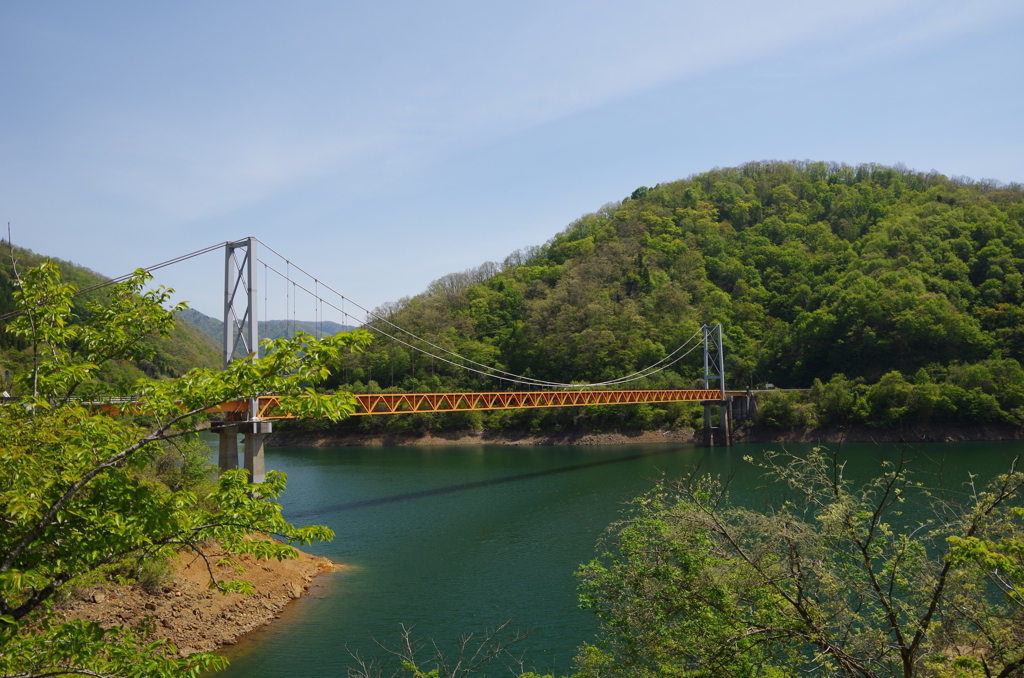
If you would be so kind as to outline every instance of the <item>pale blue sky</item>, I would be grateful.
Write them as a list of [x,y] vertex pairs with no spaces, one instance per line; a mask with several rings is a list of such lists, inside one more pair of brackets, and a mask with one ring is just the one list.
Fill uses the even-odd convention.
[[[659,2],[202,2],[45,2],[6,0],[0,8],[0,220],[11,223],[15,243],[115,276],[217,242],[253,234],[367,307],[417,293],[439,276],[502,258],[516,248],[542,243],[577,217],[636,189],[717,167],[764,159],[894,163],[956,175],[1024,182],[1024,2],[924,0]],[[209,255],[158,276],[201,311],[217,316],[222,292],[221,256]]]

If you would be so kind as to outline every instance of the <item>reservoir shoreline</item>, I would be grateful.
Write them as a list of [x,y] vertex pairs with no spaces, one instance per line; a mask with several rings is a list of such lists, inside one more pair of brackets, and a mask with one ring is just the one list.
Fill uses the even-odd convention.
[[[644,444],[702,444],[702,432],[685,428],[660,430],[567,431],[551,432],[470,429],[466,430],[416,432],[371,432],[344,430],[279,431],[268,436],[267,445],[275,447],[364,447],[492,445],[519,446],[559,445],[582,446]],[[801,429],[780,429],[750,426],[736,427],[733,432],[733,443],[839,443],[843,442],[896,443],[952,442],[1024,440],[1024,427],[1007,425],[983,425],[973,426],[929,425],[931,426],[871,427],[860,426]]]

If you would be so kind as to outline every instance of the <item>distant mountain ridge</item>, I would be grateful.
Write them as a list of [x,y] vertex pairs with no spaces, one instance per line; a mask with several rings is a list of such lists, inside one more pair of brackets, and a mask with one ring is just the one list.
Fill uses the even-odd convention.
[[[260,320],[259,325],[259,331],[260,339],[275,339],[294,336],[297,331],[302,331],[319,338],[353,330],[354,326],[340,324],[332,321],[276,320]],[[193,309],[187,309],[178,316],[183,320],[218,342],[223,342],[224,330],[223,321],[206,315]]]

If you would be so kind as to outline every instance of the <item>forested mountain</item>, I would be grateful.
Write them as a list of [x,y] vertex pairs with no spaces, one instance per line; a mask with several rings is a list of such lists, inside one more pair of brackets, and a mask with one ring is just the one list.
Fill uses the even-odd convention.
[[[84,393],[92,390],[106,394],[130,393],[137,380],[144,376],[154,378],[179,376],[193,367],[216,367],[220,365],[220,350],[214,341],[188,323],[180,322],[168,337],[151,337],[147,341],[152,357],[137,362],[113,361],[99,373],[99,383],[84,385],[80,392]],[[21,273],[46,259],[54,261],[60,269],[62,281],[72,283],[80,290],[107,281],[106,277],[72,263],[44,256],[22,248],[14,247],[13,256]],[[31,358],[23,342],[18,341],[2,330],[0,321],[0,361],[5,369],[13,375],[30,366]],[[0,242],[0,314],[13,310],[12,294],[15,288],[11,249],[7,242]],[[82,318],[88,314],[87,305],[89,301],[101,301],[106,298],[110,288],[101,288],[79,295],[74,298],[74,313]],[[11,390],[8,383],[4,388]]]
[[[727,384],[731,389],[772,382],[781,387],[812,388],[812,406],[782,408],[778,419],[807,423],[887,423],[943,417],[960,421],[1024,422],[1024,187],[874,165],[763,162],[715,170],[651,188],[640,187],[628,197],[580,218],[544,245],[515,252],[504,261],[438,278],[425,293],[377,308],[379,316],[423,339],[402,335],[379,319],[374,326],[436,354],[423,340],[477,362],[513,373],[560,382],[596,382],[628,374],[663,359],[694,335],[703,323],[722,323],[725,332]],[[329,384],[335,388],[416,390],[505,389],[515,386],[426,356],[388,338],[378,338],[366,353],[348,356]],[[154,341],[154,359],[116,367],[104,380],[126,390],[139,375],[178,375],[193,365],[218,365],[216,343],[181,322],[172,339]],[[694,424],[693,414],[683,407],[651,408],[616,408],[615,421],[645,426]],[[632,387],[692,387],[702,371],[698,352]],[[482,423],[540,426],[582,415],[566,413],[495,413]],[[0,258],[0,314],[10,308],[12,279],[9,256]],[[22,349],[0,334],[5,369],[17,371],[27,358]],[[64,277],[84,287],[103,277],[61,261]],[[24,267],[42,258],[28,251],[15,250]],[[409,418],[372,418],[372,426],[389,425]],[[260,328],[265,337],[275,335],[273,321]],[[206,331],[218,332],[219,321],[207,318]],[[75,302],[82,314],[85,294]]]
[[[517,252],[503,262],[440,278],[425,293],[377,309],[387,320],[453,352],[507,371],[555,381],[599,381],[627,374],[662,359],[708,322],[724,325],[728,384],[732,388],[767,382],[786,387],[810,387],[816,382],[872,384],[895,371],[914,384],[945,383],[997,397],[1005,414],[1024,405],[1024,251],[1024,187],[911,171],[899,166],[758,162],[704,173],[651,188],[640,187],[628,197],[580,218],[544,245]],[[381,386],[415,390],[510,387],[418,354],[387,339],[379,339],[364,356],[353,357],[334,380],[360,388],[371,379]],[[698,353],[636,386],[691,386],[700,372]]]

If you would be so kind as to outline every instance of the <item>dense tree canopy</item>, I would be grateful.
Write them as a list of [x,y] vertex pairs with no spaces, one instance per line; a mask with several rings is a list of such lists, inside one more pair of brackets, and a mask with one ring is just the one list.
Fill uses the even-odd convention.
[[[784,387],[808,388],[816,378],[827,384],[835,374],[872,384],[892,371],[911,379],[919,372],[940,385],[959,366],[1006,361],[1018,373],[1024,345],[1024,188],[873,165],[763,162],[707,172],[679,181],[634,191],[630,197],[582,217],[543,246],[516,252],[503,262],[440,278],[423,294],[379,308],[379,315],[440,347],[506,371],[562,382],[592,382],[627,374],[665,357],[705,323],[722,322],[726,336],[728,386],[739,387],[768,382]],[[510,387],[510,382],[489,379],[428,357],[403,344],[381,339],[365,356],[355,357],[332,382],[420,390]],[[699,360],[688,360],[637,385],[691,386],[700,372]],[[976,385],[987,397],[1003,397],[996,389]],[[998,402],[1006,415],[1019,404]],[[425,349],[425,344],[398,334],[406,342]],[[372,324],[395,335],[384,322]]]

